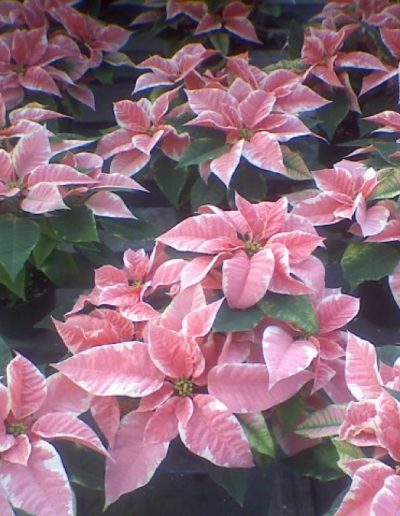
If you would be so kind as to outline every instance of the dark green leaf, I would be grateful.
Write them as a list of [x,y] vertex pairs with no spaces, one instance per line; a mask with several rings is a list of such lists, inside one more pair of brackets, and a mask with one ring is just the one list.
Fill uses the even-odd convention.
[[40,235],[40,230],[38,224],[31,220],[20,218],[5,216],[0,216],[0,262],[4,267],[13,282],[25,263],[36,244],[38,243]]
[[341,440],[337,438],[331,438],[332,444],[334,445],[339,456],[339,461],[343,461],[348,460],[364,458],[365,456],[363,452],[359,447],[352,444],[348,442]]
[[306,384],[298,393],[296,393],[293,397],[277,406],[276,411],[277,415],[284,432],[292,432],[295,427],[298,423],[300,417],[304,414],[305,406],[306,402],[309,397],[311,388]]
[[211,176],[206,183],[199,177],[194,184],[191,190],[191,206],[193,211],[197,211],[200,206],[206,204],[218,205],[224,197],[225,193],[225,188],[221,181],[219,181],[215,176]]
[[11,280],[4,267],[0,265],[0,284],[4,285],[10,291],[21,299],[25,300],[25,289],[26,273],[25,268],[21,270],[14,281]]
[[227,56],[229,52],[230,44],[230,36],[225,32],[218,31],[210,34],[210,39],[215,49],[219,51],[223,56]]
[[281,60],[276,63],[267,66],[262,69],[267,73],[268,73],[272,72],[276,70],[283,69],[298,71],[302,71],[306,70],[307,66],[303,63],[301,59],[289,60],[283,59],[285,60]]
[[299,453],[292,457],[282,460],[285,464],[294,469],[302,475],[312,477],[320,480],[327,481],[339,478],[344,474],[336,463],[339,459],[339,455],[335,447],[329,439],[321,444]]
[[282,145],[281,147],[283,158],[283,162],[287,170],[289,177],[294,180],[307,180],[313,177],[302,157],[299,153],[292,151],[289,147]]
[[101,84],[105,85],[109,85],[112,84],[113,72],[111,67],[107,66],[100,66],[102,67],[96,69],[93,73],[94,76],[99,80]]
[[221,142],[210,138],[199,138],[191,142],[190,147],[186,151],[179,162],[179,167],[185,167],[191,165],[197,165],[202,162],[216,158],[224,154],[229,149],[229,145],[219,143]]
[[385,346],[377,347],[376,349],[378,356],[379,360],[386,364],[390,366],[393,366],[395,362],[400,356],[400,345],[387,345]]
[[300,296],[293,296],[268,292],[264,298],[260,301],[258,305],[264,314],[268,316],[294,325],[305,332],[306,335],[314,335],[318,334],[318,320],[314,309],[308,296],[304,295]]
[[0,337],[0,375],[4,376],[7,364],[12,360],[12,355],[10,349],[8,345],[2,337]]
[[261,454],[274,458],[275,456],[275,442],[272,435],[269,430],[267,423],[262,413],[256,413],[252,414],[247,414],[238,416],[240,422],[243,427],[252,449]]
[[84,206],[80,207],[76,207],[70,210],[62,212],[59,216],[52,217],[49,222],[51,228],[56,238],[60,239],[62,241],[74,243],[77,242],[91,242],[99,240],[97,230],[95,218],[92,212]]
[[242,507],[243,507],[247,489],[248,477],[248,471],[244,469],[232,469],[219,467],[215,466],[211,464],[207,464],[208,473],[211,479],[217,484],[227,491],[230,496]]
[[386,391],[398,401],[400,402],[400,391],[391,389],[392,388],[384,387]]
[[378,280],[392,273],[400,259],[400,252],[387,244],[375,243],[370,244],[362,242],[356,242],[349,245],[346,250],[341,261],[341,265],[343,270],[345,279],[349,282],[352,289],[356,288],[361,283],[368,280]]
[[245,310],[230,309],[226,301],[224,301],[217,314],[217,316],[214,322],[213,330],[216,332],[228,332],[245,331],[253,329],[260,323],[264,316],[263,312],[256,306]]
[[235,190],[243,197],[252,202],[259,202],[265,199],[267,192],[267,183],[266,174],[252,167],[247,167],[246,165],[240,167],[234,175],[231,185],[231,189]]
[[104,457],[92,450],[78,444],[66,442],[57,443],[57,447],[62,457],[65,468],[71,481],[77,484],[92,490],[100,491],[104,489],[104,466],[105,462]]
[[180,196],[188,176],[188,168],[174,167],[169,161],[168,166],[162,166],[166,163],[162,160],[162,165],[155,168],[155,179],[160,189],[173,206],[179,207]]
[[57,245],[57,241],[48,237],[46,234],[42,233],[38,243],[33,250],[33,256],[34,262],[36,267],[40,267],[48,257]]
[[304,40],[304,31],[302,26],[295,20],[291,20],[289,29],[288,44],[288,51],[290,59],[294,60],[301,57],[301,52]]
[[59,286],[67,286],[71,285],[71,276],[77,275],[79,272],[79,268],[76,263],[76,262],[71,254],[67,252],[58,250],[54,250],[45,262],[39,269],[54,283]]
[[145,241],[152,240],[159,236],[162,232],[162,228],[151,223],[145,220],[120,220],[105,218],[101,220],[101,224],[105,231],[120,239],[131,241]]
[[347,115],[349,113],[350,107],[348,100],[345,94],[341,91],[336,97],[333,102],[323,107],[318,110],[318,116],[321,121],[322,128],[330,140],[332,140],[337,128]]
[[348,488],[346,488],[336,497],[329,511],[324,514],[323,516],[334,516],[337,512],[342,502],[348,491]]
[[374,190],[370,199],[379,199],[392,198],[400,194],[400,168],[394,167],[387,167],[378,171],[379,182]]

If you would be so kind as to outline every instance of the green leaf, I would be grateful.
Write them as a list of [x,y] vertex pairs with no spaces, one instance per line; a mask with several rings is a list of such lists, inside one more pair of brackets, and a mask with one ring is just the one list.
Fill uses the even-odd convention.
[[363,282],[369,280],[378,280],[392,273],[400,259],[400,252],[387,244],[375,243],[354,242],[348,246],[342,258],[341,263],[345,279],[349,282],[352,289],[354,289]]
[[38,224],[31,220],[22,218],[10,217],[6,215],[0,217],[0,263],[4,266],[12,281],[14,281],[34,248],[38,242],[40,237],[40,230]]
[[336,448],[329,439],[321,444],[301,452],[292,457],[282,460],[286,465],[294,469],[302,475],[307,476],[321,480],[327,481],[342,477],[343,473],[337,464],[339,459],[339,455]]
[[301,59],[289,60],[284,59],[263,68],[264,72],[268,73],[272,72],[276,70],[283,69],[298,71],[304,71],[307,69],[307,65],[304,64]]
[[[178,207],[181,193],[188,177],[188,168],[174,167],[169,163],[169,166],[158,166],[155,169],[155,179],[160,189],[173,206]],[[162,160],[163,165],[164,165],[164,161]]]
[[330,140],[332,140],[337,128],[347,115],[350,110],[350,106],[346,96],[342,91],[336,97],[331,103],[318,109],[318,116],[321,121],[323,129]]
[[253,329],[257,326],[264,317],[263,312],[256,306],[250,308],[245,310],[233,309],[230,308],[225,300],[219,310],[215,319],[213,329],[216,332],[230,332],[245,331]]
[[49,257],[40,268],[40,269],[52,282],[59,286],[67,286],[71,284],[71,276],[77,275],[79,273],[79,269],[71,253],[58,250],[54,250]]
[[392,198],[400,194],[400,168],[394,167],[387,167],[378,171],[379,181],[370,198],[371,199],[381,199]]
[[303,330],[306,335],[317,335],[319,330],[317,317],[314,309],[308,296],[304,295],[298,296],[279,294],[268,292],[264,298],[257,304],[264,314],[273,318],[290,323]]
[[123,240],[134,241],[147,241],[152,240],[159,236],[162,232],[162,228],[145,220],[124,220],[124,221],[113,219],[105,218],[101,220],[101,226],[112,235]]
[[88,242],[99,241],[95,218],[92,212],[84,206],[80,207],[74,207],[73,209],[62,212],[61,214],[50,219],[49,224],[55,236],[62,241],[74,243],[81,242]]
[[337,435],[339,429],[345,418],[346,405],[329,405],[328,407],[314,412],[299,424],[295,429],[295,433],[311,439],[325,437],[332,435]]
[[227,491],[230,496],[242,507],[243,507],[247,489],[248,477],[248,471],[245,469],[233,469],[218,467],[210,463],[207,466],[208,473],[210,477],[214,482]]
[[302,157],[299,153],[292,151],[289,147],[282,145],[281,147],[283,158],[283,162],[287,170],[289,177],[294,180],[308,180],[312,178],[312,175]]
[[322,516],[335,516],[341,504],[349,489],[350,488],[345,488],[335,499],[333,502],[331,507],[328,512],[327,512]]
[[384,363],[392,367],[396,361],[400,356],[400,345],[385,345],[387,346],[377,347],[376,349],[379,360]]
[[206,204],[218,205],[224,197],[225,193],[225,188],[223,184],[219,179],[214,176],[210,176],[207,183],[206,183],[199,177],[194,184],[191,190],[190,200],[191,202],[192,211],[197,211],[200,206]]
[[4,375],[8,364],[12,359],[12,354],[10,348],[6,342],[1,336],[0,339],[0,375]]
[[197,165],[202,162],[216,158],[222,155],[228,150],[230,146],[226,144],[221,145],[220,141],[209,138],[199,138],[193,141],[182,157],[179,162],[179,167],[186,167],[192,165]]
[[384,387],[386,391],[398,401],[400,402],[400,391],[394,390],[390,388],[386,387]]
[[33,250],[33,257],[35,265],[38,269],[42,265],[57,245],[57,241],[53,239],[48,237],[46,234],[42,233],[38,243]]
[[62,443],[57,443],[57,448],[60,452],[66,470],[69,478],[74,483],[93,490],[100,491],[104,490],[104,472],[105,460],[103,456],[96,452],[78,444],[63,441]]
[[290,59],[294,60],[301,57],[301,52],[304,40],[304,31],[302,26],[298,22],[293,19],[290,24],[289,28],[288,43],[288,51]]
[[246,435],[252,449],[259,453],[275,459],[275,442],[268,428],[267,423],[262,413],[255,413],[251,414],[244,414],[237,416],[244,430]]
[[113,66],[128,66],[133,67],[135,66],[131,59],[130,60],[129,56],[121,52],[112,52],[105,54],[103,58],[105,62]]
[[0,265],[0,284],[4,285],[7,289],[20,298],[25,300],[25,290],[26,272],[23,268],[18,274],[13,282],[4,267]]
[[101,66],[94,71],[93,74],[96,78],[103,85],[110,85],[112,84],[113,72],[111,67],[107,66]]
[[309,385],[305,385],[302,389],[291,398],[277,406],[276,409],[277,416],[284,431],[285,432],[292,432],[297,423],[298,423],[299,419],[304,413],[306,401],[308,400],[310,393],[311,389]]
[[359,447],[352,444],[348,442],[340,440],[336,438],[332,438],[331,441],[335,447],[339,457],[339,461],[343,461],[355,459],[364,458],[365,456],[363,452]]
[[229,52],[230,44],[230,37],[226,32],[218,31],[219,32],[214,32],[209,35],[210,39],[215,49],[219,51],[223,56],[227,56]]
[[241,196],[252,202],[259,202],[265,199],[267,192],[267,179],[265,173],[259,171],[252,167],[247,167],[246,165],[240,167],[234,175],[230,190],[230,192],[234,200],[234,194],[233,190],[237,191]]

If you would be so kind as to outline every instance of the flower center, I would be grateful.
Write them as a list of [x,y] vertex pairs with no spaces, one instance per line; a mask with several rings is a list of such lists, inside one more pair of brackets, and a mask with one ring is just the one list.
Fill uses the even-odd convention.
[[138,280],[133,280],[131,281],[130,282],[130,286],[134,289],[138,289],[142,287],[143,285],[142,281]]
[[9,181],[7,182],[6,183],[6,187],[10,190],[14,188],[18,188],[19,187],[19,183],[16,181]]
[[248,128],[245,128],[241,129],[239,136],[247,141],[250,141],[253,135],[253,130]]
[[14,422],[7,425],[7,434],[10,434],[16,437],[23,434],[26,434],[28,430],[28,426],[24,423],[20,422]]
[[174,382],[173,386],[178,395],[181,396],[185,397],[186,396],[190,396],[193,392],[193,390],[194,386],[192,381],[187,379],[181,378],[183,379],[179,379]]
[[262,248],[263,247],[261,243],[255,240],[249,240],[244,243],[244,248],[246,252],[249,256],[252,256],[261,250]]

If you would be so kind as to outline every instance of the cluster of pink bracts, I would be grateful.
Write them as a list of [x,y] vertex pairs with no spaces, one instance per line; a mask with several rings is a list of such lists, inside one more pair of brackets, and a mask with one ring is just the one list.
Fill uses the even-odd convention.
[[[109,265],[96,269],[94,290],[80,297],[63,321],[53,321],[71,356],[51,366],[58,372],[46,377],[19,353],[8,365],[5,385],[0,385],[0,514],[12,516],[14,507],[39,516],[74,515],[73,494],[60,457],[49,440],[59,438],[92,448],[106,457],[105,495],[107,507],[121,496],[148,483],[167,453],[170,442],[178,436],[192,453],[224,468],[251,468],[254,464],[251,434],[270,431],[280,448],[289,456],[319,444],[322,438],[331,437],[350,443],[354,454],[342,455],[339,466],[354,479],[336,514],[342,516],[394,515],[400,511],[400,478],[396,464],[400,461],[400,406],[392,391],[400,391],[400,359],[392,366],[378,362],[374,345],[342,329],[359,313],[359,299],[325,287],[325,265],[312,253],[325,244],[315,228],[350,220],[350,233],[372,243],[400,242],[400,217],[394,200],[377,196],[380,173],[358,160],[358,152],[327,169],[314,172],[315,188],[290,194],[277,201],[253,204],[236,193],[234,211],[207,204],[158,238],[150,257],[142,250],[126,250],[122,269]],[[338,91],[343,91],[354,111],[360,111],[360,98],[373,88],[397,78],[400,53],[400,7],[386,1],[329,2],[319,16],[321,24],[306,31],[299,67],[268,72],[250,64],[247,54],[228,57],[219,71],[203,67],[217,52],[197,43],[188,44],[169,59],[154,55],[136,66],[146,71],[136,81],[134,95],[156,88],[166,89],[154,99],[122,100],[113,105],[118,127],[101,138],[96,153],[73,152],[86,141],[58,139],[43,123],[63,115],[34,103],[19,108],[27,89],[59,96],[65,93],[93,107],[93,97],[85,82],[87,73],[109,56],[110,62],[124,61],[116,51],[127,41],[130,32],[113,26],[102,26],[61,0],[7,1],[0,5],[0,26],[13,28],[0,35],[0,204],[28,214],[49,216],[53,211],[84,203],[95,215],[128,218],[133,216],[114,190],[144,190],[131,176],[149,164],[157,148],[167,157],[179,161],[192,144],[191,127],[212,129],[223,135],[224,147],[198,164],[204,182],[214,173],[228,189],[242,158],[259,169],[298,179],[285,158],[292,152],[286,143],[299,136],[316,136],[301,117],[328,104]],[[250,7],[237,0],[226,5],[217,20],[203,1],[147,1],[148,9],[133,24],[154,21],[164,8],[168,20],[184,15],[194,22],[196,35],[223,29],[248,41],[259,41],[248,18]],[[218,331],[218,318],[228,311],[232,317],[247,310],[260,310],[267,295],[286,297],[308,296],[316,327],[311,333],[284,317],[263,314],[251,330],[236,332]],[[365,51],[345,52],[345,40],[366,24],[378,30],[385,52],[382,58]],[[302,391],[308,394],[304,409],[292,433],[286,433],[273,409]],[[400,132],[400,115],[390,110],[367,118],[387,132]],[[400,304],[400,264],[388,280],[395,298]],[[102,434],[97,434],[78,417],[89,410]],[[355,93],[350,81],[352,72],[362,73],[361,89]],[[110,173],[103,173],[103,161],[111,158]],[[366,457],[361,448],[373,449]],[[363,153],[375,151],[371,144]]]

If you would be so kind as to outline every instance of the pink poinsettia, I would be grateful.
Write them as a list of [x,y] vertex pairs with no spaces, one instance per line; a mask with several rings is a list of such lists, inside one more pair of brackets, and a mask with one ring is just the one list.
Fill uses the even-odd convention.
[[216,53],[214,51],[205,49],[200,43],[193,43],[184,46],[169,59],[164,58],[157,55],[152,56],[135,67],[141,69],[149,69],[152,71],[140,75],[136,82],[133,94],[145,89],[161,86],[175,86],[185,79],[204,61]]
[[0,432],[0,480],[3,496],[2,502],[4,507],[4,492],[14,507],[39,516],[44,516],[56,511],[62,514],[73,516],[74,512],[72,491],[60,457],[55,449],[47,440],[52,439],[63,439],[84,445],[106,455],[104,447],[92,429],[76,417],[89,408],[90,400],[86,393],[67,379],[57,374],[46,379],[33,364],[19,354],[7,366],[7,387],[0,386],[1,409]]
[[208,169],[220,178],[223,183],[228,186],[242,156],[253,165],[264,170],[268,170],[288,176],[279,142],[286,142],[294,138],[312,133],[301,121],[297,116],[273,111],[276,99],[273,94],[262,90],[254,90],[241,79],[236,79],[227,91],[218,88],[209,88],[205,90],[186,90],[190,108],[197,116],[187,124],[202,127],[207,127],[221,131],[226,135],[226,142],[229,147],[222,155],[210,161]]
[[333,224],[345,219],[351,220],[354,216],[364,236],[377,235],[385,226],[389,216],[389,211],[381,204],[377,204],[371,207],[367,207],[367,201],[372,195],[378,183],[378,177],[376,171],[372,168],[368,168],[362,163],[352,162],[348,160],[342,160],[334,165],[333,169],[318,170],[312,174],[319,189],[307,191],[300,202],[295,205],[293,213],[307,218],[315,225]]
[[90,68],[99,66],[103,59],[103,53],[110,53],[115,52],[125,45],[131,35],[130,31],[115,25],[104,25],[87,15],[79,12],[71,7],[65,6],[52,10],[52,15],[58,22],[62,24],[70,36],[80,44],[84,46],[88,53],[88,67]]
[[0,39],[0,91],[4,97],[8,108],[14,107],[22,101],[24,96],[24,89],[44,92],[58,96],[62,96],[56,81],[72,82],[66,73],[56,68],[51,64],[66,56],[66,51],[47,37],[46,25],[40,28],[29,30],[17,30],[3,35]]
[[[78,353],[73,357],[55,365],[62,373],[89,392],[98,396],[119,396],[140,397],[141,401],[137,412],[130,413],[123,418],[115,435],[106,468],[106,501],[111,503],[124,493],[147,483],[166,453],[169,442],[179,434],[188,449],[218,465],[228,467],[252,467],[253,461],[249,444],[239,423],[234,416],[220,401],[209,394],[195,391],[206,386],[207,381],[203,374],[205,366],[205,357],[202,352],[202,346],[211,328],[222,300],[207,304],[201,287],[195,286],[180,292],[158,320],[149,324],[146,339],[148,343],[128,342],[100,346]],[[143,462],[142,468],[127,467],[126,459],[129,454],[134,463]],[[100,381],[98,371],[105,368],[107,372]]]
[[166,5],[166,19],[171,20],[179,16],[183,15],[195,21],[199,22],[206,14],[208,9],[207,5],[204,1],[198,0],[189,0],[184,1],[178,0],[167,0]]
[[342,27],[339,31],[310,27],[306,33],[301,56],[303,62],[309,66],[307,74],[311,74],[330,86],[344,88],[348,96],[353,110],[360,111],[356,95],[353,90],[345,70],[350,69],[356,69],[387,72],[385,65],[375,56],[366,52],[360,51],[345,52],[341,51],[346,39],[356,28],[353,24]]
[[178,159],[182,156],[190,141],[189,135],[185,133],[178,134],[174,127],[167,122],[164,118],[169,108],[169,104],[173,100],[177,93],[176,89],[162,95],[152,104],[148,99],[144,98],[136,102],[125,100],[116,102],[114,106],[114,113],[119,129],[106,135],[101,139],[97,151],[104,159],[115,156],[111,163],[111,172],[125,175],[132,175],[139,171],[149,162],[153,148],[159,143],[163,153],[172,159]]
[[251,42],[260,43],[253,25],[248,19],[249,14],[251,13],[252,7],[240,1],[232,1],[225,5],[223,8],[220,16],[215,16],[211,13],[207,12],[202,16],[197,26],[194,34],[203,34],[223,28],[225,29],[234,35]]
[[287,213],[287,200],[283,198],[275,203],[265,202],[253,205],[236,193],[237,211],[223,211],[213,207],[205,207],[200,215],[188,218],[158,238],[160,242],[181,251],[200,253],[205,256],[194,258],[182,272],[182,285],[187,286],[202,281],[210,270],[222,262],[222,289],[230,307],[244,309],[252,306],[262,299],[267,291],[289,294],[307,294],[314,291],[304,281],[295,278],[292,274],[304,279],[307,275],[306,264],[310,254],[322,241],[313,228],[305,219],[294,217]]
[[336,513],[337,516],[348,516],[352,515],[363,516],[391,516],[400,512],[400,478],[395,469],[375,459],[359,459],[346,461],[342,464],[345,469],[353,478],[351,488],[345,496]]

